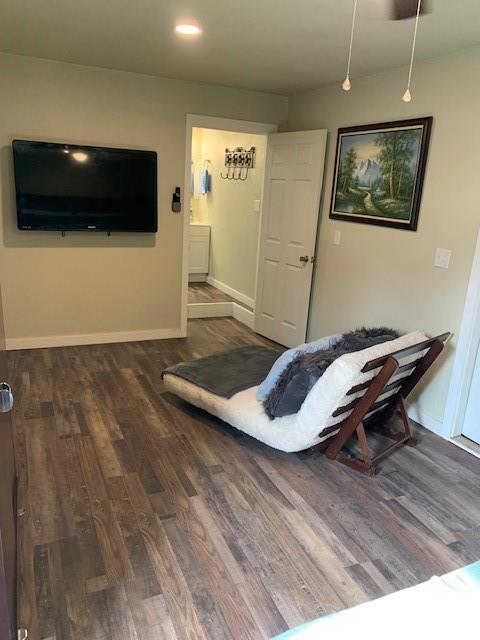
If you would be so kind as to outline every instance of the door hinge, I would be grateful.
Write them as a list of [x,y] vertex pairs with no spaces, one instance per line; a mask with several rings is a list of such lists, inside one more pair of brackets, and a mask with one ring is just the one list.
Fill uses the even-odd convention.
[[28,636],[28,632],[27,629],[23,628],[19,628],[17,634],[17,640],[27,640]]

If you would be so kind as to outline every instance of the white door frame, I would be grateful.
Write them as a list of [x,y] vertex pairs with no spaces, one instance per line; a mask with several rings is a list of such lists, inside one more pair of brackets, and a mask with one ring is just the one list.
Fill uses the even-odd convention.
[[[185,171],[183,187],[183,244],[182,277],[181,322],[181,337],[187,337],[188,301],[188,280],[189,258],[188,254],[189,238],[189,225],[190,221],[189,210],[192,146],[192,128],[201,128],[261,135],[266,135],[278,132],[278,124],[273,124],[247,121],[195,114],[186,114],[185,162]],[[261,223],[262,209],[260,215],[260,225]]]
[[470,277],[466,296],[464,309],[458,337],[458,341],[443,423],[442,436],[448,439],[454,438],[461,435],[477,353],[480,337],[480,229],[479,229]]

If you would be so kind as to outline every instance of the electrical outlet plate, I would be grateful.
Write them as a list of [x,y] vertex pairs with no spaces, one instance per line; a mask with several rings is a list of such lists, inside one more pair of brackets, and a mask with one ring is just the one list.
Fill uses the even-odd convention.
[[452,249],[441,248],[437,248],[435,252],[434,266],[439,268],[448,269],[449,267],[452,253]]
[[258,199],[254,200],[254,212],[260,212],[260,201],[261,200]]
[[341,239],[341,234],[340,230],[336,230],[334,231],[334,235],[333,244],[336,245],[340,245]]

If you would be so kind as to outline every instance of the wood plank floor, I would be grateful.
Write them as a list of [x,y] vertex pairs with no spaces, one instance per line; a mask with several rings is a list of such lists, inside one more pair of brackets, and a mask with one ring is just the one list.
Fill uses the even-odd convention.
[[14,415],[19,466],[25,482],[25,509],[21,556],[20,620],[32,639],[67,640],[247,639],[266,638],[313,618],[403,588],[464,565],[480,557],[480,461],[424,430],[417,449],[404,448],[385,461],[380,475],[373,480],[317,455],[282,454],[255,441],[166,393],[159,374],[164,366],[231,347],[264,341],[232,319],[191,320],[188,339],[10,352],[9,356],[17,402]]

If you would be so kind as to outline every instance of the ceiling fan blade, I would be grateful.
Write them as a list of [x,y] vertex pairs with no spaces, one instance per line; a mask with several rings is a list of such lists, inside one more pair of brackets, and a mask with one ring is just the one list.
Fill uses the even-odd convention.
[[[390,10],[390,16],[392,20],[401,20],[415,17],[417,12],[418,0],[390,0],[391,5]],[[429,4],[428,0],[422,0],[420,14],[422,15],[430,12],[429,9]]]

